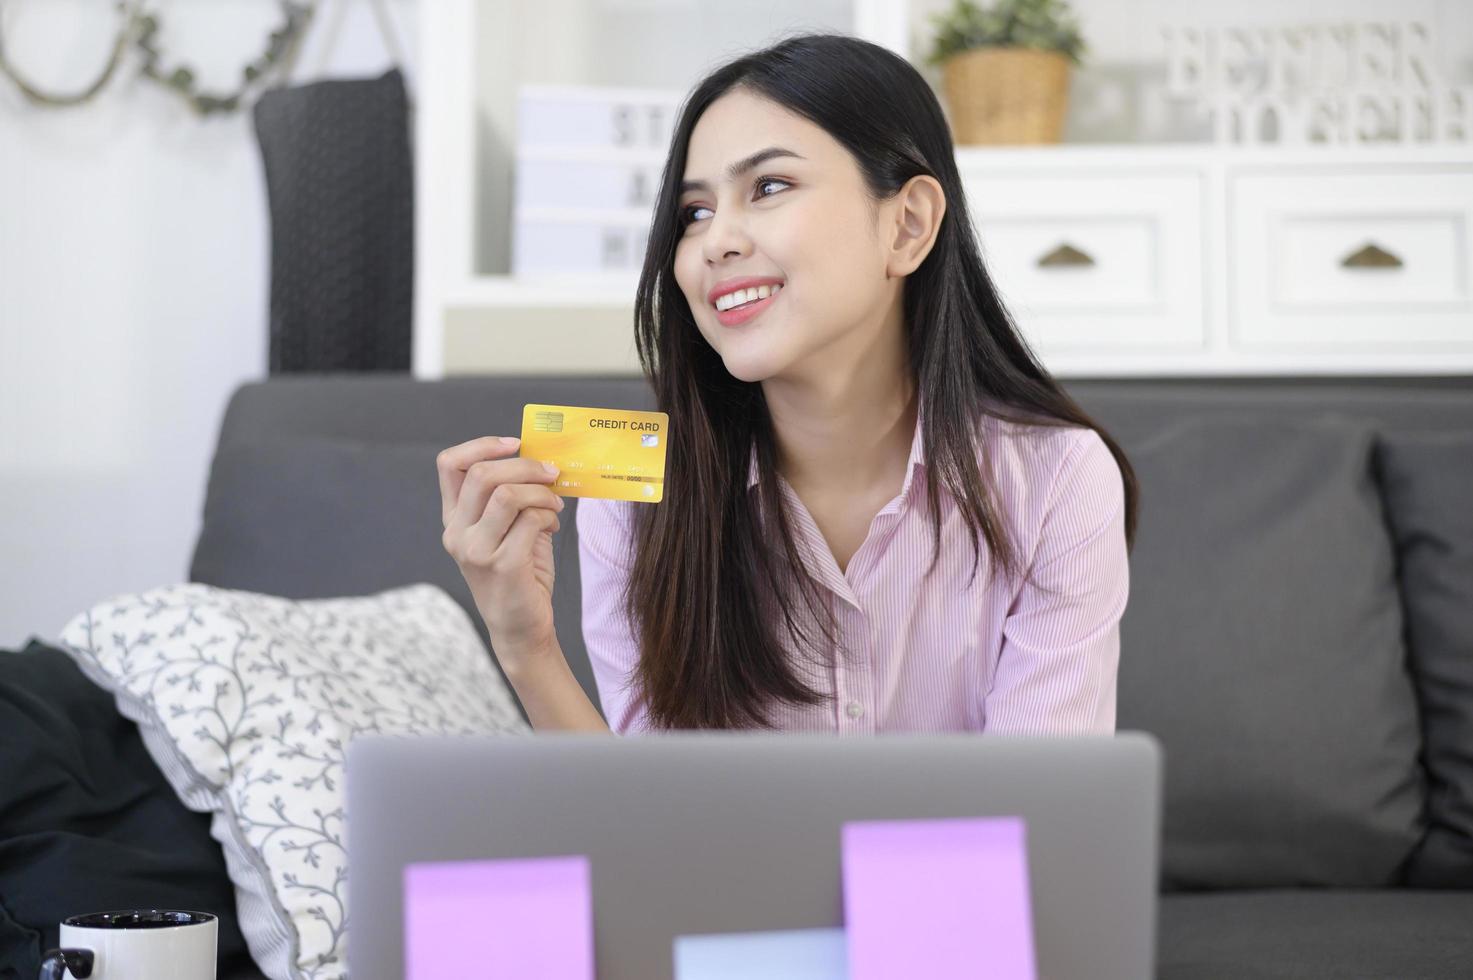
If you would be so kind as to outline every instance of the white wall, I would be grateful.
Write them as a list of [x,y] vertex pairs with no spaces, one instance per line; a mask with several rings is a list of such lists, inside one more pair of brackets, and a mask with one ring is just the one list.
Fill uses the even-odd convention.
[[[91,104],[71,109],[34,108],[8,79],[0,75],[0,648],[18,648],[32,634],[51,641],[70,617],[107,596],[184,581],[199,522],[212,447],[227,398],[237,383],[266,376],[269,231],[264,177],[248,111],[199,119],[174,92],[135,76],[142,59],[130,52],[114,80]],[[105,58],[114,28],[113,5],[88,0],[5,3],[0,28],[9,58],[38,86],[63,91],[84,87]],[[275,0],[169,0],[149,4],[164,20],[158,46],[192,66],[206,91],[234,89],[241,66],[259,56],[281,16]],[[366,0],[323,0],[292,79],[375,76],[391,65]],[[417,51],[415,0],[389,0],[412,95]]]

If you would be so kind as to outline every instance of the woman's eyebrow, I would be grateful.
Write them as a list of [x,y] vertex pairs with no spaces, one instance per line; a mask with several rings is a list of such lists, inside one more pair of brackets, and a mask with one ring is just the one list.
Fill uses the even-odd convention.
[[[774,146],[756,152],[728,166],[726,170],[727,179],[732,180],[770,159],[783,156],[805,159],[794,151]],[[703,181],[686,180],[681,183],[679,192],[683,194],[693,190],[709,190],[709,185]]]

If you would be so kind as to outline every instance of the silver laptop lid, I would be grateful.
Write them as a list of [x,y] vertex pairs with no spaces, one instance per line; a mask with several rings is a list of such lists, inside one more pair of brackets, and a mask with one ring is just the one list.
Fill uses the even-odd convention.
[[528,736],[405,739],[370,735],[354,741],[348,751],[349,973],[356,980],[403,976],[403,868],[413,862],[587,854],[590,858],[598,980],[662,980],[673,977],[673,942],[679,935],[842,926],[840,828],[845,821],[1022,815],[1025,819],[1038,976],[1054,979],[1137,980],[1153,975],[1163,753],[1153,736],[1133,732],[1114,735],[1035,738],[965,735],[887,735],[865,738],[759,733],[681,733],[619,738],[559,733]]

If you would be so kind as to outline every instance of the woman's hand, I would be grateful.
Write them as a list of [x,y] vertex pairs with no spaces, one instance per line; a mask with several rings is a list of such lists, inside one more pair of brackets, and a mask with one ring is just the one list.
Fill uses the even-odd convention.
[[561,651],[556,637],[552,601],[555,574],[552,541],[565,502],[547,486],[556,479],[556,471],[537,461],[515,457],[519,439],[485,436],[445,449],[436,457],[442,500],[443,545],[459,566],[489,631],[491,642],[505,672],[511,677]]

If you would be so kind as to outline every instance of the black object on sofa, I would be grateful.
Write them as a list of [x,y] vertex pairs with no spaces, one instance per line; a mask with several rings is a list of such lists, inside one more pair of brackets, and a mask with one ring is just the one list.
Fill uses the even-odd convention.
[[[1473,499],[1467,440],[1473,437],[1472,379],[1073,381],[1066,386],[1125,447],[1142,481],[1142,510],[1122,639],[1118,728],[1151,730],[1167,753],[1158,977],[1462,977],[1473,962],[1473,774],[1468,738],[1473,718],[1472,540],[1457,501]],[[244,385],[234,394],[222,424],[190,580],[299,598],[361,594],[418,581],[440,584],[481,623],[459,572],[441,547],[435,454],[446,446],[486,434],[516,434],[525,402],[652,408],[643,380],[630,378],[467,378],[423,383],[406,378],[297,376]],[[574,511],[569,510],[558,538],[555,604],[561,643],[581,684],[598,703],[579,628],[581,602]]]
[[219,918],[217,944],[222,979],[252,964],[236,918],[234,894],[220,846],[210,835],[210,816],[187,810],[148,754],[135,724],[118,713],[112,695],[93,684],[65,652],[33,638],[23,650],[0,650],[0,980],[34,980],[44,951],[59,946],[59,923],[67,916],[89,912],[157,906],[213,912]]

